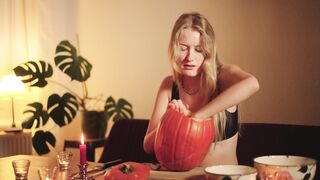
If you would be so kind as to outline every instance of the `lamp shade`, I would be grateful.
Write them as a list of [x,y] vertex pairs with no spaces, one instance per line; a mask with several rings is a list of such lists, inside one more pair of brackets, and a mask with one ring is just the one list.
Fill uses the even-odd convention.
[[14,75],[5,75],[1,78],[0,85],[0,96],[15,96],[21,94],[25,92],[25,87],[21,79]]

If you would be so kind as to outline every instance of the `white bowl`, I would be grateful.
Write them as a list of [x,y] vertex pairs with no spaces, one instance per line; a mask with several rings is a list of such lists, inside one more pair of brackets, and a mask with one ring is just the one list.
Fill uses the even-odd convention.
[[260,179],[310,179],[310,180],[314,178],[316,170],[316,160],[311,158],[298,156],[273,155],[271,156],[264,156],[258,157],[254,159],[254,166],[258,171],[258,175]]
[[257,175],[257,170],[254,168],[249,166],[237,165],[215,165],[217,166],[212,166],[205,168],[205,170],[206,176],[208,180],[221,180],[225,179],[236,180],[255,180]]

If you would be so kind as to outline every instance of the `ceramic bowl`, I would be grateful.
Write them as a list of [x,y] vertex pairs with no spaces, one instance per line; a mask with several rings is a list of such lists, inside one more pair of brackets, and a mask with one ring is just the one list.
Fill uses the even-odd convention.
[[255,180],[257,175],[257,170],[254,168],[249,166],[237,165],[215,165],[217,166],[212,166],[205,168],[206,178],[209,180]]
[[269,180],[278,179],[289,179],[287,180],[296,179],[310,179],[310,180],[314,178],[316,170],[316,160],[311,158],[298,156],[275,155],[271,155],[273,156],[264,156],[258,157],[254,159],[254,166],[258,171],[258,175],[260,179],[271,179]]

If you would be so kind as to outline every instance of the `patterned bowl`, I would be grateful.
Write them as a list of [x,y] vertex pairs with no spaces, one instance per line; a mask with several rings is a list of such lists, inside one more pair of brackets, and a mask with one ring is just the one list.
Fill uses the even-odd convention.
[[254,159],[254,166],[258,171],[258,177],[261,179],[275,180],[280,179],[292,180],[293,179],[301,179],[306,180],[310,179],[310,180],[314,178],[316,170],[316,160],[311,158],[298,156],[273,155],[271,156],[264,156],[258,157]]
[[217,166],[212,166],[205,168],[205,172],[206,174],[207,180],[256,180],[257,172],[258,171],[254,168],[249,166],[237,165],[215,165]]

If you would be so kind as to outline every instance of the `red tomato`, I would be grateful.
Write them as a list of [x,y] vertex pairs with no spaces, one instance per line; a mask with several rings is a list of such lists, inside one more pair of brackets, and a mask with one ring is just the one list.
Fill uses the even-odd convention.
[[140,163],[132,162],[124,162],[124,163],[111,167],[104,175],[104,180],[144,180],[148,178],[150,174],[150,168],[146,165]]

